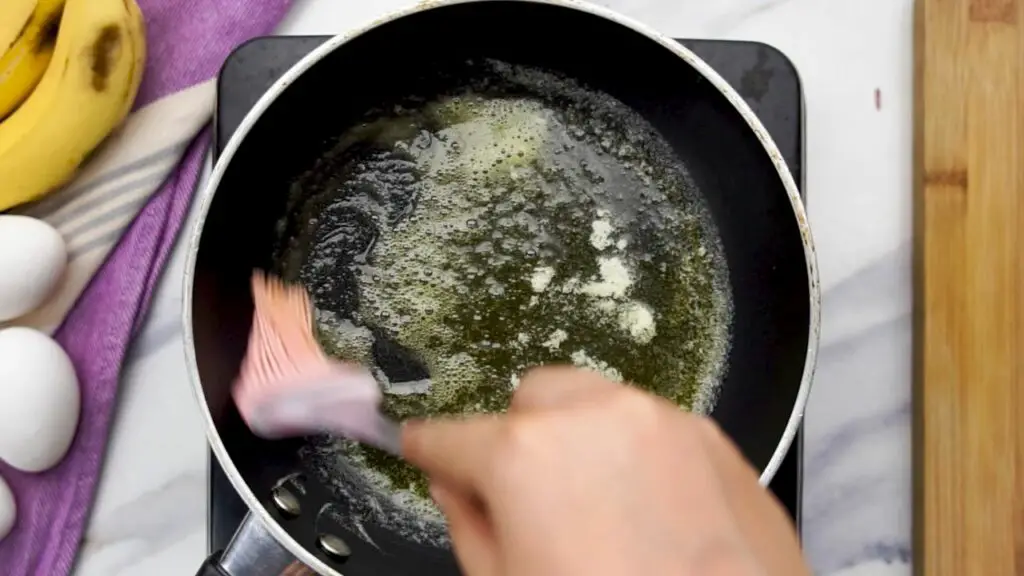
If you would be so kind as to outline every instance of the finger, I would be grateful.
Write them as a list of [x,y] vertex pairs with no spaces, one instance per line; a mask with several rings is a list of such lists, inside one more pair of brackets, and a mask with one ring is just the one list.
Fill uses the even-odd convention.
[[770,574],[788,574],[799,575],[808,574],[806,566],[798,551],[799,546],[793,524],[774,495],[759,484],[757,473],[732,441],[708,419],[701,423],[701,432],[708,447],[708,454],[717,471],[728,503],[738,521],[738,525],[758,562]]
[[465,418],[443,418],[406,422],[402,431],[403,457],[432,477],[455,489],[479,493],[483,490],[485,478],[492,468],[494,447],[505,425],[497,414]]
[[298,561],[295,561],[287,566],[281,573],[279,576],[310,576],[315,574],[313,571]]
[[441,483],[431,483],[430,491],[433,498],[446,517],[449,531],[457,557],[464,573],[476,576],[489,576],[498,574],[496,548],[492,530],[480,506],[475,504],[472,498],[446,489]]
[[513,396],[509,410],[522,412],[562,407],[593,394],[615,389],[619,385],[608,380],[596,372],[577,368],[572,366],[542,366],[530,370],[521,378],[520,383]]

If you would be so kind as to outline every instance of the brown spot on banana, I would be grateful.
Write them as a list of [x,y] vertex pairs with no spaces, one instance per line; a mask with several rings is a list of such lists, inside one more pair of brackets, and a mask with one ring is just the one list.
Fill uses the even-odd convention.
[[36,54],[47,50],[51,50],[55,45],[57,38],[64,9],[63,5],[48,16],[41,27],[39,35],[33,49]]
[[102,93],[107,87],[107,81],[116,64],[121,51],[122,43],[122,30],[118,25],[110,24],[101,29],[91,48],[91,64],[92,78],[91,83],[94,90]]

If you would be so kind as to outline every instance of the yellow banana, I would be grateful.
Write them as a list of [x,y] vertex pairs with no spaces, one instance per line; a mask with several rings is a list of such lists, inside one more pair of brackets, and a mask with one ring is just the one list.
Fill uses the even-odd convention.
[[20,33],[7,50],[0,57],[0,120],[8,115],[22,103],[37,85],[44,73],[52,57],[64,6],[64,0],[38,0],[35,9],[23,26]]
[[53,58],[38,86],[24,103],[6,120],[0,124],[0,211],[35,199],[66,183],[75,173],[82,162],[126,116],[138,90],[145,58],[145,42],[143,24],[134,0],[67,0]]
[[[29,96],[14,112],[0,122],[0,155],[4,154],[10,146],[15,144],[34,127],[36,122],[43,118],[52,100],[57,94],[56,88],[64,73],[62,65],[48,66],[42,78]],[[72,25],[63,26],[59,31],[51,62],[56,63],[66,62],[70,53],[72,42]]]
[[0,4],[0,55],[1,57],[22,33],[37,4],[37,0],[2,0]]

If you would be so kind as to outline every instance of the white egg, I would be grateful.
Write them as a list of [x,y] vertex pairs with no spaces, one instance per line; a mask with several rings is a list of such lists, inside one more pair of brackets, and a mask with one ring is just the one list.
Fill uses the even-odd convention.
[[38,472],[51,468],[63,458],[73,440],[79,419],[80,403],[80,390],[72,362],[59,344],[43,333],[30,328],[14,327],[0,330],[0,458],[15,468],[29,472]]
[[6,482],[0,477],[0,541],[2,541],[10,532],[14,526],[17,515],[17,510],[16,501],[12,492]]
[[54,290],[63,275],[67,262],[67,254],[64,241],[60,233],[44,221],[20,215],[0,215],[0,322],[21,316],[39,307]]

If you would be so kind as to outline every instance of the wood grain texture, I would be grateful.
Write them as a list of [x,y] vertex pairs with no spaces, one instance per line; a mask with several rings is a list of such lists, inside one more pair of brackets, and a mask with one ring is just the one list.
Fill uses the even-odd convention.
[[915,574],[930,576],[1024,576],[1024,272],[1024,26],[1024,0],[917,0],[915,30],[915,226]]

